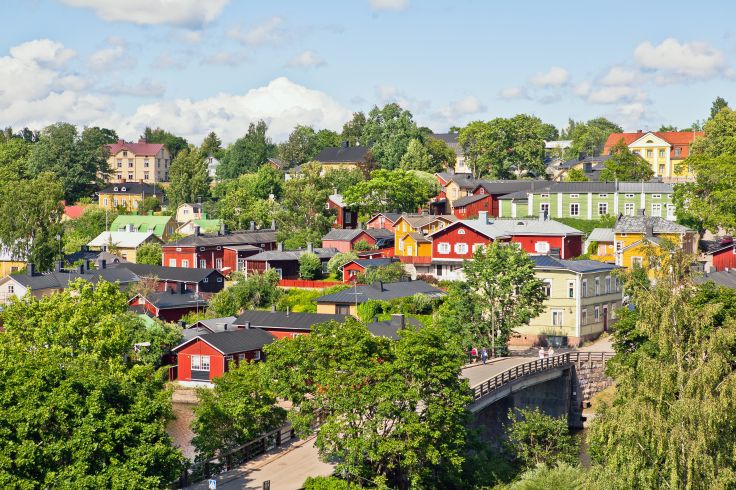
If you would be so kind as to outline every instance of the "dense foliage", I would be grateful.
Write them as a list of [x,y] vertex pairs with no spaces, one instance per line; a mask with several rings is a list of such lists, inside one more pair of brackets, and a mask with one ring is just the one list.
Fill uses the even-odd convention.
[[615,144],[610,151],[610,158],[605,161],[604,168],[599,177],[600,181],[624,181],[633,182],[650,180],[654,174],[650,164],[641,156],[630,151],[627,145],[621,141]]
[[321,278],[322,274],[322,265],[321,261],[317,255],[313,253],[304,253],[299,258],[299,275],[301,279],[312,280]]
[[510,410],[509,415],[511,422],[507,427],[508,445],[515,457],[528,469],[542,464],[550,467],[559,462],[577,464],[579,448],[574,436],[569,432],[567,417],[555,418],[545,414],[538,408],[534,409],[524,409]]
[[214,295],[210,301],[209,308],[218,317],[230,316],[237,316],[242,310],[269,306],[275,304],[282,291],[278,288],[279,276],[276,270],[270,269],[261,274],[252,273],[246,278],[241,278],[231,286],[226,288]]
[[162,265],[162,246],[156,242],[151,242],[141,245],[138,249],[136,255],[136,262],[142,264],[155,265],[159,266]]

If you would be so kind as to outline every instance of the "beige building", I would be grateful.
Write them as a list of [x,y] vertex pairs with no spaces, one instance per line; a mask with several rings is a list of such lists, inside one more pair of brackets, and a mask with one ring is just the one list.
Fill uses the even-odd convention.
[[140,139],[138,143],[126,142],[122,139],[113,144],[106,145],[109,152],[108,163],[110,171],[108,182],[140,182],[149,183],[166,182],[169,178],[169,168],[171,164],[171,155],[163,144],[148,143]]
[[596,338],[610,327],[611,322],[615,320],[615,311],[622,306],[622,293],[620,281],[613,273],[617,265],[589,260],[563,260],[548,256],[531,256],[535,263],[535,276],[545,283],[546,298],[543,311],[527,325],[516,329],[517,334],[510,341],[510,345],[545,345],[551,336],[566,337],[567,345],[578,345],[584,341]]

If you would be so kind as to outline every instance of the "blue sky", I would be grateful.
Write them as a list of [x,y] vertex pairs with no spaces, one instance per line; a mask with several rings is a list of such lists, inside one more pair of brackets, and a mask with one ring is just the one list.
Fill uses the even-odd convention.
[[227,143],[246,132],[248,124],[262,117],[269,122],[273,139],[282,140],[296,123],[339,129],[352,112],[395,100],[411,110],[419,123],[440,131],[475,120],[530,112],[561,128],[569,117],[579,120],[605,115],[629,129],[657,129],[662,123],[685,126],[707,115],[711,102],[718,94],[731,101],[736,73],[736,33],[731,26],[736,6],[727,2],[618,2],[604,6],[602,2],[386,0],[301,1],[201,0],[5,0],[5,20],[0,42],[0,125],[38,127],[61,119],[81,125],[97,124],[115,128],[124,138],[135,138],[146,125],[165,127],[198,143],[209,130],[216,130]]

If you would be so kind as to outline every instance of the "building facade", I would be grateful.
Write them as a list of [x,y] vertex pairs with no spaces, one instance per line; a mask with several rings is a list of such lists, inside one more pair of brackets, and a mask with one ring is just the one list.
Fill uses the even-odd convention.
[[108,152],[108,165],[110,170],[109,181],[117,183],[130,182],[136,182],[155,183],[168,181],[168,175],[171,162],[171,155],[163,144],[148,143],[143,139],[136,143],[126,142],[121,139],[115,143],[106,145]]
[[162,204],[164,194],[161,188],[154,185],[135,182],[125,182],[127,183],[111,184],[98,192],[98,203],[100,208],[112,210],[122,208],[129,212],[136,212],[141,205],[144,199],[152,196],[157,198]]

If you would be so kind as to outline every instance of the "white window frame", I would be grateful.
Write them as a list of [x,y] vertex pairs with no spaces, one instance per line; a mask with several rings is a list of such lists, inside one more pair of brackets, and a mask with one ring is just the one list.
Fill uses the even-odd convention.
[[170,258],[169,261],[169,267],[176,267],[176,259],[174,258]]
[[189,260],[187,259],[182,259],[181,263],[182,265],[182,267],[187,268],[189,267]]
[[652,199],[661,199],[661,194],[652,194]]
[[206,268],[206,259],[199,259],[199,268]]
[[598,277],[597,276],[594,280],[594,290],[595,294],[593,295],[597,296],[600,295],[600,278]]
[[550,197],[551,196],[547,193],[542,193],[541,195],[540,193],[540,198],[541,198],[545,199]]
[[583,279],[582,282],[582,297],[588,297],[587,279]]
[[[599,202],[598,205],[598,215],[600,216],[604,216],[608,215],[608,203],[606,202]],[[605,212],[601,212],[602,209]]]
[[662,211],[662,207],[661,203],[652,203],[651,206],[651,216],[654,217],[661,217]]
[[261,359],[261,351],[259,350],[255,350],[254,353],[252,360],[255,361],[260,361]]
[[552,294],[552,280],[550,279],[543,279],[542,281],[543,285],[543,289],[545,293],[545,298],[550,298]]
[[594,306],[594,323],[598,323],[600,320],[600,307],[598,306]]
[[575,281],[571,280],[568,280],[567,283],[568,291],[567,296],[570,300],[571,299],[575,298]]
[[626,199],[627,198],[634,198],[635,196],[636,195],[632,193],[628,193],[624,195]]
[[564,310],[558,309],[554,309],[556,310],[551,310],[552,327],[553,326],[563,326],[564,322]]
[[461,243],[457,243],[454,245],[454,249],[455,253],[460,255],[467,254],[469,249],[468,244],[463,242],[459,242]]
[[191,355],[190,362],[190,366],[192,371],[205,371],[210,372],[210,355]]
[[536,254],[537,253],[544,254],[549,253],[550,249],[550,245],[549,242],[543,241],[539,241],[534,244]]
[[585,307],[581,309],[581,325],[587,325],[587,307]]
[[579,194],[577,193],[573,193],[572,195],[571,193],[569,197],[572,199],[576,199],[579,198]]
[[635,203],[627,202],[628,203],[624,203],[624,215],[627,216],[634,216],[635,212]]
[[[580,215],[580,207],[579,203],[570,203],[569,206],[569,216],[572,217],[579,217]],[[573,214],[573,208],[577,209],[576,210]]]
[[466,234],[466,233],[465,229],[461,228],[458,231],[458,235],[462,235]]
[[438,253],[441,254],[445,255],[450,254],[451,250],[452,250],[451,246],[449,242],[440,242],[437,247]]
[[221,258],[215,258],[215,268],[218,269],[222,269],[223,267],[223,259]]
[[675,219],[676,217],[676,206],[672,204],[667,204],[666,207],[666,213],[667,219]]

